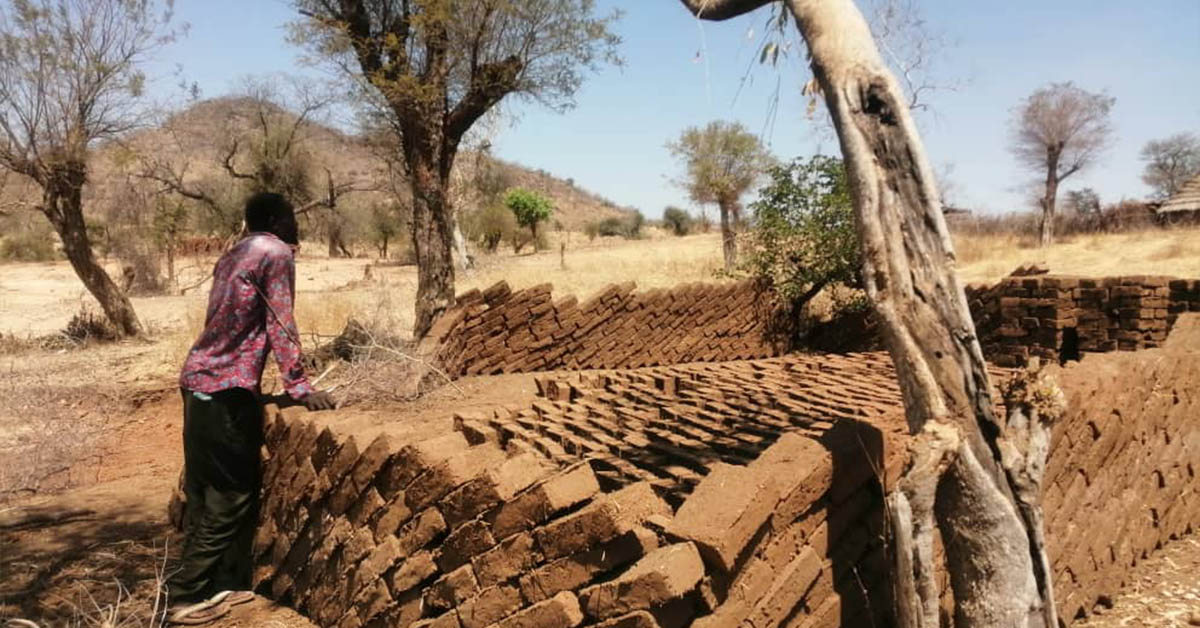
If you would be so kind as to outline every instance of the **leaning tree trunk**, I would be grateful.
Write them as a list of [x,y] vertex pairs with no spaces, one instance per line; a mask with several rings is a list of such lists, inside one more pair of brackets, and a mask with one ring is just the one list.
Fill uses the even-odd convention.
[[454,227],[452,214],[447,206],[447,184],[438,176],[436,166],[419,162],[411,166],[413,199],[413,213],[410,227],[418,271],[418,284],[415,309],[414,336],[419,339],[424,337],[438,316],[452,304],[455,296],[454,291],[453,237]]
[[723,201],[718,204],[721,217],[721,229],[724,263],[725,270],[731,272],[736,269],[737,252],[735,214],[734,201]]
[[1058,179],[1057,175],[1059,156],[1057,151],[1051,149],[1047,156],[1047,174],[1044,186],[1044,195],[1040,203],[1042,211],[1039,227],[1039,246],[1044,247],[1053,244],[1054,230],[1054,224]]
[[[902,92],[880,57],[864,19],[851,0],[786,0],[810,51],[812,68],[838,133],[855,207],[866,291],[879,318],[898,377],[911,434],[910,462],[886,500],[893,529],[898,621],[903,626],[937,627],[938,607],[932,548],[935,511],[956,601],[957,626],[1056,626],[1053,596],[1045,558],[1040,509],[1040,478],[1037,471],[1046,451],[1028,443],[1048,443],[1047,417],[1025,422],[1029,436],[1015,439],[994,416],[988,374],[962,287],[952,268],[955,260],[932,172]],[[768,4],[768,0],[681,0],[701,18],[726,19]]]
[[50,182],[43,199],[43,210],[61,239],[65,253],[75,272],[89,292],[97,301],[108,319],[117,332],[125,336],[137,336],[144,331],[130,301],[95,258],[87,231],[82,209],[82,184]]

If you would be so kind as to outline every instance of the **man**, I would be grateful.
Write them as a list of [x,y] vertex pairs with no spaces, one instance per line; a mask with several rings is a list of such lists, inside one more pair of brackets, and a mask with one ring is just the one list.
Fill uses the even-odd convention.
[[230,606],[252,600],[250,556],[261,484],[260,451],[263,441],[263,413],[259,395],[267,351],[274,353],[286,393],[311,411],[331,409],[336,406],[330,394],[314,390],[301,365],[299,336],[293,316],[295,263],[294,250],[298,245],[298,230],[292,206],[279,194],[259,193],[250,198],[244,207],[247,235],[222,256],[215,266],[204,330],[188,354],[180,378],[184,409],[185,492],[186,497],[185,536],[180,568],[168,581],[168,621],[174,624],[204,624],[227,614]]

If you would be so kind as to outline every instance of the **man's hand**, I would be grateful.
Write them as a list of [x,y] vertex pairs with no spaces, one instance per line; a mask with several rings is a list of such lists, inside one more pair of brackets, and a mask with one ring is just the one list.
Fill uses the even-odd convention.
[[317,411],[332,410],[337,407],[337,403],[330,393],[322,391],[314,391],[303,398],[302,402],[308,411]]

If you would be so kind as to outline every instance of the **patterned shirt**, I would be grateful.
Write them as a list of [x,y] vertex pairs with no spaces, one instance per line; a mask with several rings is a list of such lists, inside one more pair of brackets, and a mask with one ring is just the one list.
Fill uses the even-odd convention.
[[273,234],[256,232],[242,239],[220,258],[215,267],[204,329],[185,360],[180,379],[181,388],[208,394],[237,387],[259,392],[267,351],[274,353],[286,391],[293,399],[301,399],[314,390],[306,377],[300,358],[299,334],[293,316],[295,269],[293,252],[289,246]]

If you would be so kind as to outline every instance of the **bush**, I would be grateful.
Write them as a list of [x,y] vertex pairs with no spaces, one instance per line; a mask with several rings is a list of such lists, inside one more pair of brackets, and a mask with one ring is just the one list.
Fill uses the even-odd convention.
[[30,230],[25,232],[6,236],[0,243],[0,259],[23,262],[41,262],[57,260],[59,256],[54,247],[54,238],[48,233]]
[[668,229],[677,236],[684,236],[689,234],[693,227],[693,220],[690,214],[681,208],[670,206],[664,210],[662,220],[664,227]]
[[469,213],[464,218],[464,230],[467,237],[476,242],[487,252],[494,253],[502,241],[511,241],[514,234],[519,231],[516,219],[513,213],[500,205],[489,205]]
[[856,285],[860,261],[850,194],[842,161],[832,157],[817,155],[806,160],[796,159],[789,163],[774,167],[769,171],[770,183],[762,190],[759,200],[751,205],[757,225],[749,234],[747,252],[743,261],[744,268],[754,275],[770,282],[782,296],[797,306],[802,305],[826,286],[833,284]]
[[504,204],[514,215],[519,226],[530,228],[531,239],[537,251],[542,241],[538,236],[537,226],[542,222],[548,220],[554,210],[551,200],[536,192],[522,188],[514,188],[505,195]]

